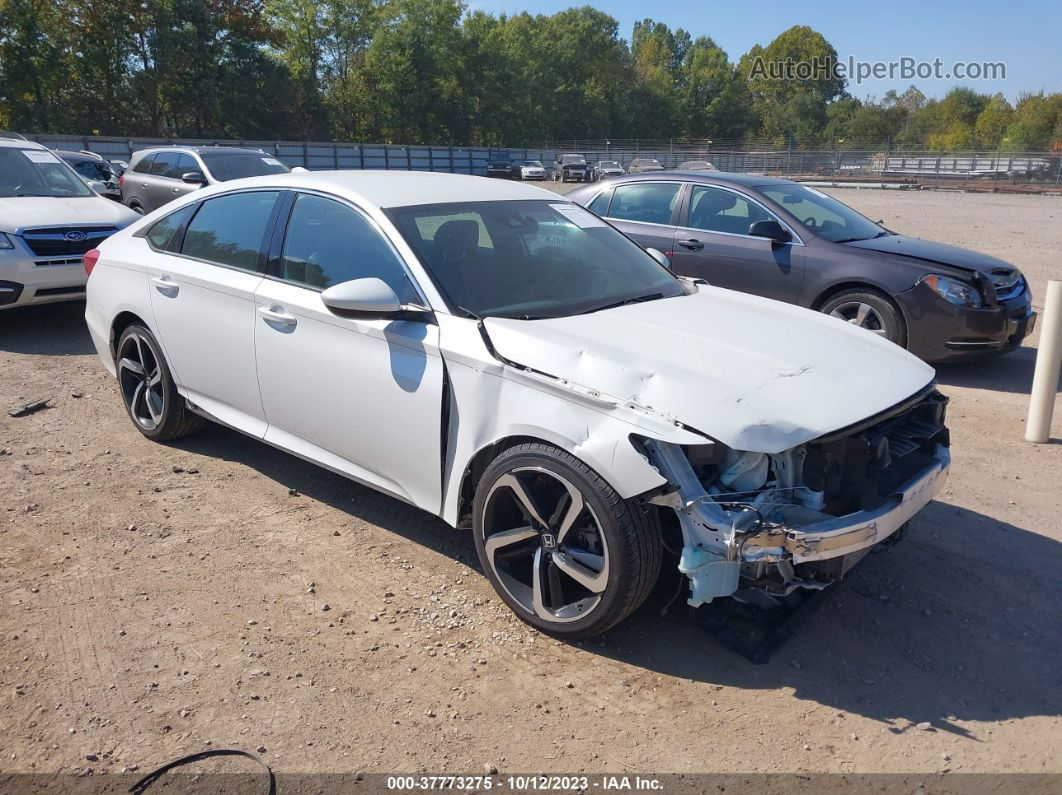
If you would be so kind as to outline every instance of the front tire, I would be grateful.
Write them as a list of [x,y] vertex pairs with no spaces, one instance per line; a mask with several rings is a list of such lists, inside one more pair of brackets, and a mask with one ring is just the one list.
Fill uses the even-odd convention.
[[576,458],[558,448],[542,443],[524,443],[506,450],[488,466],[477,486],[473,508],[473,525],[476,548],[485,573],[500,597],[522,620],[544,632],[568,640],[588,638],[604,632],[630,615],[647,598],[659,574],[661,551],[658,518],[635,501],[622,499],[599,475]]
[[133,324],[125,329],[119,339],[115,361],[119,385],[129,418],[144,436],[154,441],[170,441],[198,431],[204,425],[204,420],[190,411],[178,392],[160,347],[152,332],[143,325]]
[[831,297],[821,307],[819,311],[845,321],[883,337],[904,348],[907,342],[907,335],[904,320],[898,309],[885,297],[878,293],[865,290],[847,290]]

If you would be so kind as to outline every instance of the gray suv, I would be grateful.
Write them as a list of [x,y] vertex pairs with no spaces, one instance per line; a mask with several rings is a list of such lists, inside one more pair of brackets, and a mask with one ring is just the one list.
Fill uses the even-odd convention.
[[129,169],[123,175],[120,181],[122,202],[138,213],[147,214],[170,201],[202,187],[240,178],[290,172],[289,168],[279,160],[260,149],[211,146],[168,146],[137,151],[133,154]]

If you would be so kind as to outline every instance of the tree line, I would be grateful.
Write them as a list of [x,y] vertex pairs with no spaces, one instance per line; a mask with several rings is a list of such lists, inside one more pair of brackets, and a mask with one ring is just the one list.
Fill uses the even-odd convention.
[[621,36],[616,19],[588,5],[548,15],[496,15],[469,9],[459,0],[62,0],[0,0],[0,128],[28,132],[254,139],[334,140],[512,146],[547,140],[607,138],[684,138],[794,140],[802,147],[855,147],[890,142],[895,148],[1045,150],[1062,141],[1062,94],[1026,94],[1012,106],[1005,97],[957,87],[940,99],[929,99],[916,87],[865,101],[852,96],[844,79],[830,74],[777,80],[754,68],[755,62],[823,62],[837,59],[836,49],[819,33],[806,26],[793,27],[734,61],[712,39],[648,19],[636,23],[629,40]]

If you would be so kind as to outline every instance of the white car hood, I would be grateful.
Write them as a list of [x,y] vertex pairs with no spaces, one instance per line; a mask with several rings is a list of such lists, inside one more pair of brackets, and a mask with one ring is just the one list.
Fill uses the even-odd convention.
[[51,197],[22,197],[0,198],[0,231],[13,234],[20,229],[45,226],[62,226],[74,224],[112,224],[122,228],[141,217],[130,209],[112,200],[96,195],[89,197],[73,198]]
[[931,382],[933,369],[903,349],[871,333],[819,313],[764,298],[701,285],[695,294],[565,318],[528,321],[499,318],[485,318],[484,325],[497,353],[512,362],[602,393],[626,404],[676,420],[737,450],[777,453],[858,422],[898,404]]

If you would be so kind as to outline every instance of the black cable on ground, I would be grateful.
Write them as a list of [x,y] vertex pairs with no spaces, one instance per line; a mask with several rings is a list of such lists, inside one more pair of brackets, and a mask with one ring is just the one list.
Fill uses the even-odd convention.
[[276,783],[275,776],[270,766],[263,760],[255,754],[237,749],[210,749],[185,756],[172,761],[157,768],[141,778],[130,788],[130,792],[139,795],[154,783],[163,775],[173,769],[185,765],[200,761],[207,758],[218,756],[240,756],[252,760],[265,769],[269,777],[269,795],[276,795]]

